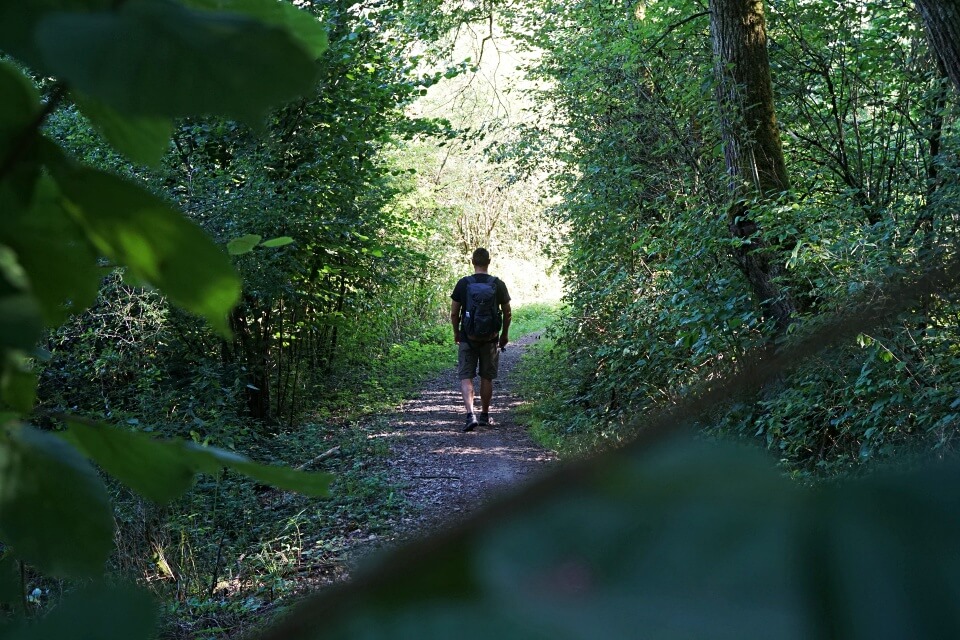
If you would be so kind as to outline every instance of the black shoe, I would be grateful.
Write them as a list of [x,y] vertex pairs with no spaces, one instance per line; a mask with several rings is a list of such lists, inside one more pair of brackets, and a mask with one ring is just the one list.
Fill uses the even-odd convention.
[[485,412],[481,412],[478,419],[478,424],[482,426],[487,426],[492,424],[492,423],[489,417],[489,413]]
[[463,432],[469,432],[478,426],[478,421],[474,414],[469,414],[466,419],[466,423],[463,429]]

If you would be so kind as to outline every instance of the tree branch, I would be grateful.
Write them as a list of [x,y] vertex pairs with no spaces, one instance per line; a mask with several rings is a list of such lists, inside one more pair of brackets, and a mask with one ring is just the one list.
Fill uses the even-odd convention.
[[701,17],[709,16],[710,12],[707,10],[692,15],[676,23],[670,25],[661,36],[644,50],[642,55],[648,54],[658,45],[671,33],[675,30]]

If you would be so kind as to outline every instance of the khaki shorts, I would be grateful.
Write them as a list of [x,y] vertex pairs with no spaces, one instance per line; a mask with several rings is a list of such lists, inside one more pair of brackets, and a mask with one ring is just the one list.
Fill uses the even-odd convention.
[[462,341],[459,346],[458,359],[458,376],[461,380],[474,378],[477,374],[479,364],[479,377],[492,380],[497,377],[499,358],[498,342],[472,343],[475,348],[471,348],[471,344],[466,341]]

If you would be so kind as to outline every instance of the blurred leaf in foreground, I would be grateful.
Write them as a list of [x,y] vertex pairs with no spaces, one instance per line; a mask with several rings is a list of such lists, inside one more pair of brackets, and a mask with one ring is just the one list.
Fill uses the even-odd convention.
[[809,490],[789,482],[759,452],[687,445],[630,455],[619,452],[552,477],[492,506],[466,525],[398,551],[354,583],[312,599],[261,637],[267,640],[319,638],[663,638],[958,637],[960,618],[955,615],[955,594],[960,593],[960,470],[953,466],[896,478],[881,477]]

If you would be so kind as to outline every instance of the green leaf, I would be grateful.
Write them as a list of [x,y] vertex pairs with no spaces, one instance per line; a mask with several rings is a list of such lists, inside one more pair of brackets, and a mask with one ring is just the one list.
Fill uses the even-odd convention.
[[[4,175],[0,177],[0,208],[6,220],[28,208],[33,187],[41,168],[35,160],[35,154],[29,146],[13,148],[23,136],[29,134],[37,124],[37,117],[41,109],[39,95],[32,81],[11,64],[0,60],[0,131],[0,162],[16,155],[17,161],[7,168]],[[4,10],[0,9],[0,24]]]
[[5,552],[0,559],[0,604],[11,604],[18,603],[23,596],[18,564],[17,560],[11,552]]
[[329,495],[329,487],[334,476],[326,473],[309,473],[285,466],[265,465],[246,460],[239,460],[225,464],[230,469],[267,485],[280,489],[293,491],[306,495],[316,497],[325,497]]
[[284,28],[316,59],[320,57],[328,47],[328,35],[325,27],[318,18],[305,9],[299,8],[290,3],[273,0],[187,0],[186,4],[196,8],[234,12],[244,14],[264,23]]
[[20,364],[13,362],[8,362],[0,375],[0,398],[5,405],[23,414],[31,412],[35,401],[38,383],[37,375],[24,364]]
[[43,57],[36,43],[35,30],[39,22],[46,16],[54,12],[94,10],[107,10],[113,4],[112,0],[4,0],[0,5],[0,50],[28,63],[34,68],[45,71]]
[[209,114],[256,120],[272,107],[311,90],[316,71],[312,56],[283,29],[264,25],[253,19],[234,14],[194,10],[164,0],[133,0],[123,3],[118,10],[92,13],[59,13],[43,18],[36,34],[49,69],[76,88],[127,115],[155,117],[175,117]]
[[948,638],[960,635],[960,621],[955,614],[955,595],[960,587],[960,469],[955,460],[951,466],[937,466],[912,474],[878,474],[870,479],[828,486],[817,495],[816,522],[804,561],[813,620],[808,637],[839,637],[855,639],[921,637]]
[[81,224],[93,245],[107,257],[126,267],[136,279],[156,286],[174,302],[204,317],[223,335],[230,334],[226,316],[240,296],[240,282],[227,256],[201,229],[187,220],[165,202],[139,187],[112,175],[91,169],[77,168],[61,163],[53,166],[54,177],[68,201],[67,210]]
[[9,247],[0,245],[0,347],[28,351],[34,348],[43,333],[43,321],[40,314],[40,308],[33,296],[22,292],[27,277],[22,268],[16,261],[16,257]]
[[5,157],[9,150],[9,146],[14,139],[25,131],[35,119],[40,110],[40,100],[39,95],[32,81],[27,78],[14,66],[4,61],[0,61],[0,96],[4,96],[0,103],[0,158]]
[[500,504],[465,526],[402,550],[362,578],[362,587],[319,596],[289,614],[276,633],[290,640],[423,636],[470,638],[505,637],[635,637],[639,628],[650,638],[751,638],[762,628],[764,638],[855,638],[958,637],[960,629],[954,606],[960,582],[960,462],[908,474],[877,474],[861,481],[825,483],[812,490],[790,482],[766,460],[749,451],[674,445],[614,452],[566,471]]
[[293,238],[286,236],[282,236],[261,242],[261,246],[271,248],[285,246],[294,242]]
[[293,491],[315,497],[324,497],[328,495],[332,476],[326,473],[313,473],[300,471],[289,467],[259,464],[233,452],[211,447],[205,447],[189,442],[184,445],[200,470],[215,474],[221,468],[225,467],[263,483],[278,488]]
[[19,216],[11,216],[0,228],[0,239],[14,250],[28,280],[31,291],[48,326],[57,326],[70,314],[82,311],[95,300],[101,279],[101,275],[93,249],[79,225],[69,216],[60,203],[61,195],[55,183],[47,176],[42,176],[38,181],[30,209]]
[[74,100],[81,111],[114,148],[132,161],[150,166],[157,166],[169,148],[173,125],[169,119],[161,118],[125,116],[94,99],[74,94]]
[[44,572],[56,577],[88,577],[100,574],[113,547],[113,516],[104,486],[92,467],[78,452],[57,436],[23,425],[5,427],[0,435],[0,539],[14,548],[17,556],[29,562]]
[[260,243],[262,236],[254,234],[250,234],[228,241],[227,248],[229,255],[241,255],[250,252]]
[[246,462],[247,458],[234,452],[214,447],[205,446],[192,442],[184,442],[185,452],[198,471],[212,475],[218,475],[223,468],[239,462]]
[[10,294],[0,296],[0,347],[10,348],[25,351],[33,349],[43,333],[43,323],[41,311],[35,299],[27,294]]
[[396,556],[392,579],[371,581],[343,607],[325,608],[323,597],[310,606],[325,622],[288,635],[291,639],[326,638],[418,637],[427,628],[437,637],[487,638],[491,637],[628,638],[641,634],[654,638],[745,638],[761,627],[766,638],[801,638],[803,600],[798,584],[799,568],[790,552],[797,539],[792,530],[799,498],[764,458],[740,451],[669,449],[631,460],[621,455],[551,494],[541,493],[492,527],[476,521],[473,530],[422,547],[408,563]]
[[114,586],[98,585],[67,594],[61,603],[37,620],[23,626],[7,636],[8,640],[150,640],[156,637],[159,618],[157,606],[148,592],[130,585]]
[[179,440],[158,440],[143,433],[118,429],[107,425],[86,423],[76,419],[68,419],[69,429],[65,437],[77,446],[79,450],[124,484],[144,497],[159,503],[165,503],[179,496],[192,486],[194,475],[200,472],[216,475],[225,467],[268,485],[313,496],[326,496],[332,477],[324,473],[308,473],[285,467],[261,465],[233,452]]
[[186,456],[182,442],[157,440],[143,433],[122,430],[105,425],[92,425],[68,419],[68,431],[65,437],[75,444],[80,451],[125,485],[144,497],[158,503],[166,503],[181,495],[193,485],[197,465]]

